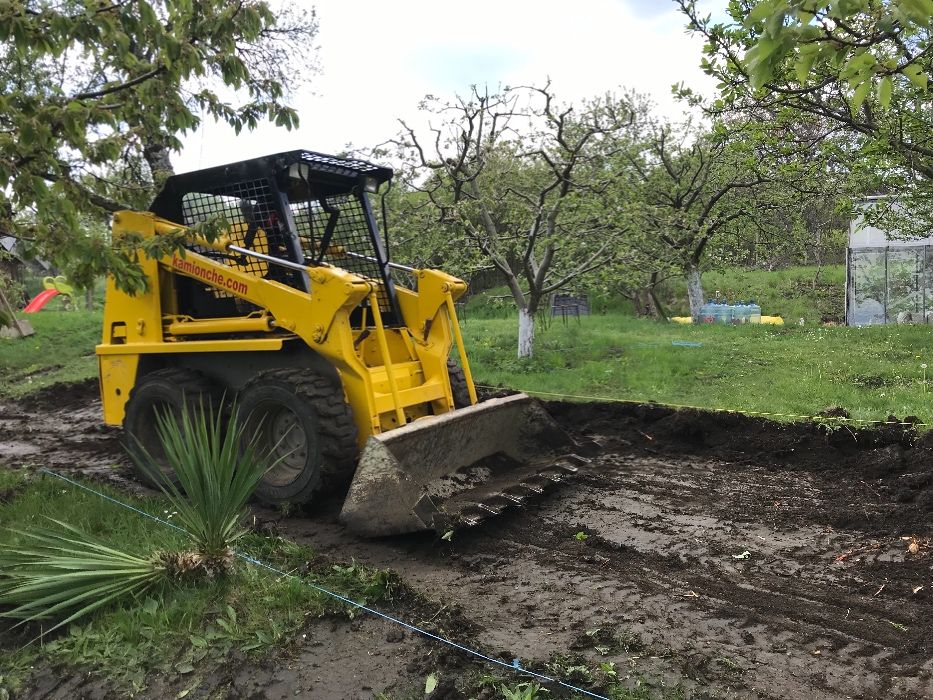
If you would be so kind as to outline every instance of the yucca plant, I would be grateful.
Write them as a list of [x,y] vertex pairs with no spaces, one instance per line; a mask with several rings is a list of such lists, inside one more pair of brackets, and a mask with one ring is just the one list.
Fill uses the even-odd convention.
[[146,471],[167,497],[174,512],[174,519],[190,538],[193,551],[163,554],[162,561],[169,573],[176,576],[201,573],[211,576],[229,571],[234,561],[233,545],[245,532],[241,524],[246,515],[245,506],[266,471],[278,463],[255,449],[255,441],[244,434],[245,428],[238,418],[238,409],[234,406],[227,417],[221,411],[197,406],[177,414],[168,411],[156,413],[157,430],[168,467],[174,472],[177,482],[167,476],[161,465],[141,446],[131,454],[142,469]]
[[49,632],[116,599],[132,595],[138,596],[165,577],[165,567],[156,556],[145,558],[112,548],[68,524],[50,518],[61,531],[43,528],[27,531],[10,529],[22,537],[21,541],[0,550],[0,604],[14,606],[11,610],[5,611],[4,616],[21,620],[21,624],[35,619],[65,616]]
[[141,445],[132,455],[161,487],[177,517],[176,521],[189,537],[191,548],[185,551],[159,551],[145,557],[116,549],[70,525],[49,519],[61,529],[12,530],[21,540],[0,551],[0,605],[14,606],[0,615],[24,621],[64,617],[52,629],[58,628],[117,599],[139,595],[151,586],[184,578],[212,577],[230,572],[235,560],[233,545],[245,531],[241,528],[247,502],[265,471],[278,463],[257,452],[245,434],[234,407],[228,420],[218,411],[196,407],[176,414],[167,412],[157,414],[157,430],[168,464],[178,477],[177,487]]

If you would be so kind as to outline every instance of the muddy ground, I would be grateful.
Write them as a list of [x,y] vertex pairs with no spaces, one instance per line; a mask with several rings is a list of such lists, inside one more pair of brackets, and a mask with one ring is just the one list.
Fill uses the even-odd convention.
[[[873,430],[778,424],[739,416],[621,405],[549,403],[547,408],[570,432],[596,440],[602,447],[580,476],[531,506],[444,541],[422,535],[371,541],[354,538],[336,523],[338,500],[326,503],[313,515],[284,518],[270,511],[257,510],[260,526],[314,547],[324,559],[357,561],[394,570],[419,600],[397,603],[392,613],[450,632],[459,640],[505,660],[539,667],[558,656],[576,655],[591,665],[613,661],[620,674],[647,679],[658,692],[678,685],[694,698],[933,698],[933,440],[897,425]],[[419,697],[427,674],[437,670],[444,689],[485,668],[456,652],[366,616],[352,621],[317,620],[286,651],[259,665],[240,660],[196,679],[153,679],[150,697],[196,696],[358,698],[385,691],[392,697]],[[95,384],[47,390],[27,401],[0,403],[0,458],[10,464],[44,465],[138,488],[127,474],[116,431],[100,427]],[[37,676],[28,698],[106,697],[106,683],[48,670]]]

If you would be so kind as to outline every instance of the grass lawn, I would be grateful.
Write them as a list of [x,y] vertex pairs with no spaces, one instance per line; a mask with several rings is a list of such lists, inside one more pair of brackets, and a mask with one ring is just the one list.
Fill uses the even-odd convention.
[[36,333],[26,338],[0,338],[0,397],[17,397],[50,385],[89,378],[97,375],[97,363],[94,348],[101,338],[102,311],[61,311],[45,309],[37,313],[19,316],[31,323]]
[[[300,578],[279,579],[274,573],[240,562],[233,576],[193,584],[181,582],[147,591],[139,601],[132,599],[80,620],[40,643],[22,646],[41,632],[37,623],[21,629],[18,639],[7,633],[4,648],[0,650],[0,698],[4,689],[16,691],[33,665],[47,663],[90,668],[129,693],[144,688],[147,673],[185,674],[202,665],[221,662],[233,651],[260,655],[287,642],[309,619],[329,614],[347,615],[347,606],[305,584],[302,578],[361,602],[384,602],[394,590],[394,579],[386,572],[355,565],[315,568],[313,552],[286,540],[249,533],[239,542],[239,549],[284,571],[295,571],[311,564],[311,571]],[[0,547],[8,547],[20,537],[7,528],[55,527],[49,517],[71,524],[119,549],[145,556],[160,550],[185,548],[180,533],[56,479],[23,470],[0,469]],[[96,484],[92,487],[161,518],[171,518],[160,499],[137,499]]]
[[[538,328],[535,357],[527,361],[516,360],[517,322],[502,309],[498,318],[483,318],[477,311],[490,310],[472,302],[462,324],[476,380],[481,383],[542,392],[742,410],[811,415],[833,404],[843,406],[857,418],[877,420],[891,415],[914,415],[933,422],[933,328],[922,326],[898,326],[859,328],[804,326],[684,326],[654,322],[613,311],[563,323],[554,320],[549,329]],[[0,339],[0,396],[15,397],[54,383],[95,377],[97,370],[94,348],[100,334],[101,312],[43,311],[30,317],[37,334],[27,339]],[[671,342],[702,343],[700,347],[675,345]],[[794,302],[801,309],[807,302],[803,296]],[[803,279],[800,273],[786,279]]]
[[517,324],[514,319],[467,319],[463,328],[476,382],[530,391],[713,408],[810,415],[830,406],[844,406],[856,419],[883,419],[892,413],[900,417],[915,415],[933,422],[933,328],[921,326],[896,326],[864,328],[805,326],[684,326],[651,321],[620,314],[605,314],[569,321],[566,325],[558,321],[537,335],[535,358],[520,361],[516,358]]

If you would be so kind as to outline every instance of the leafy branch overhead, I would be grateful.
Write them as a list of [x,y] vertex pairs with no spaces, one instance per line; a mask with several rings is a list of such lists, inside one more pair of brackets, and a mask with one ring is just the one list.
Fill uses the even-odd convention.
[[703,69],[718,80],[720,94],[713,107],[718,110],[746,109],[750,106],[773,110],[787,109],[813,116],[845,130],[873,146],[872,156],[886,158],[926,179],[933,178],[933,144],[931,140],[928,81],[933,69],[933,52],[929,40],[933,22],[933,0],[849,0],[840,3],[823,0],[762,0],[730,3],[730,21],[717,22],[699,12],[694,0],[676,0],[688,19],[690,28],[706,40]]
[[[0,193],[0,231],[16,235],[51,259],[86,235],[90,223],[121,208],[146,206],[159,179],[172,172],[168,152],[180,146],[179,135],[196,128],[203,119],[217,119],[239,130],[253,128],[265,119],[290,129],[298,123],[297,113],[287,104],[287,85],[313,71],[313,41],[318,29],[314,15],[291,9],[275,14],[264,0],[235,2],[175,0],[105,3],[91,6],[79,1],[16,0],[0,4],[0,179],[10,185]],[[89,267],[101,272],[114,262],[101,255]]]
[[827,79],[841,79],[848,89],[853,111],[857,111],[874,85],[877,90],[881,107],[889,107],[895,77],[903,76],[922,90],[926,90],[928,78],[924,63],[929,51],[925,35],[933,24],[933,0],[896,0],[889,2],[874,0],[854,0],[842,3],[807,0],[759,0],[744,17],[743,26],[758,36],[745,55],[744,64],[753,87],[760,88],[775,80],[787,61],[792,65],[798,91],[816,91],[827,84]]

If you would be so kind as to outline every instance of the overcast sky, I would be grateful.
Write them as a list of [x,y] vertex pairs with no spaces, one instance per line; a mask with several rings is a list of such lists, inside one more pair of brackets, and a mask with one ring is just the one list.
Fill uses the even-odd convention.
[[[680,81],[709,95],[713,84],[699,69],[702,41],[686,34],[684,18],[670,0],[537,0],[472,0],[462,3],[439,0],[397,0],[391,2],[368,0],[317,0],[313,3],[319,17],[318,56],[322,72],[291,101],[300,113],[301,129],[290,132],[265,123],[253,132],[235,136],[230,128],[210,122],[185,138],[183,151],[172,158],[178,173],[280,151],[302,148],[333,153],[352,145],[361,148],[377,145],[397,134],[399,117],[417,122],[419,101],[428,93],[443,98],[467,92],[472,84],[488,86],[542,84],[548,77],[561,100],[573,101],[626,87],[652,96],[660,113],[675,117],[684,109],[671,98],[671,85]],[[725,5],[725,0],[706,0],[704,4],[713,11]]]

